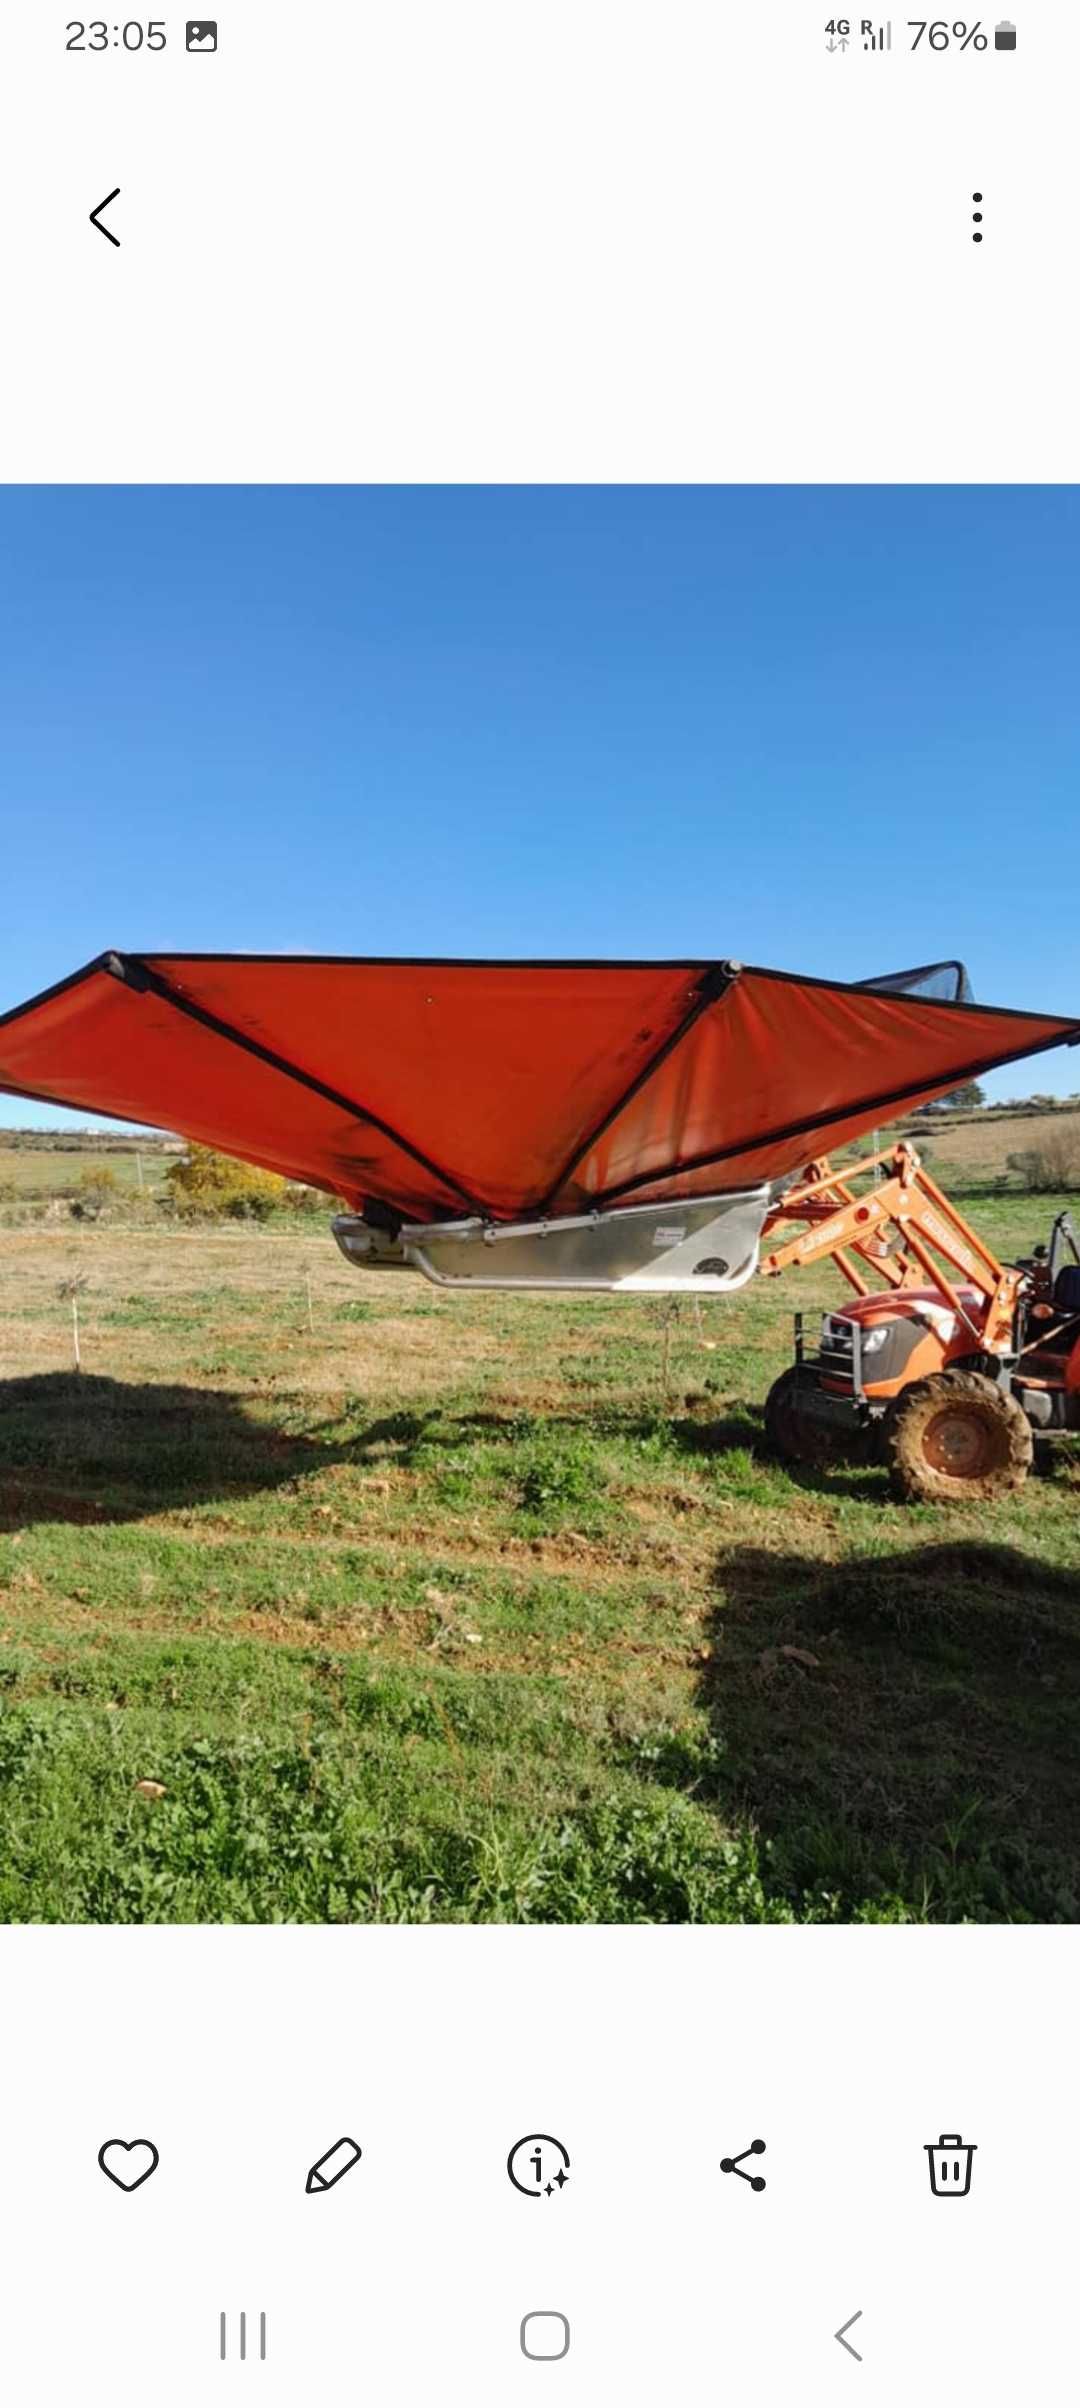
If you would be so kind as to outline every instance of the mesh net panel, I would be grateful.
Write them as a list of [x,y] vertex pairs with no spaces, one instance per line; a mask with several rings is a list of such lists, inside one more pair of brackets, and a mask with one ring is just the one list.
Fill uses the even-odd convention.
[[950,960],[918,968],[879,976],[858,982],[867,989],[922,997],[929,1000],[950,1002],[973,1003],[975,999],[966,968],[960,960]]

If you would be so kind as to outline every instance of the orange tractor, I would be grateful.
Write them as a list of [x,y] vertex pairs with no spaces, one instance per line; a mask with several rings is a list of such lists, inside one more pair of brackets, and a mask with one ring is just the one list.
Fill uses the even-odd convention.
[[[1034,1434],[1080,1430],[1080,1245],[1069,1214],[1056,1216],[1049,1242],[1015,1265],[1001,1265],[926,1173],[914,1148],[903,1143],[838,1172],[826,1161],[811,1165],[803,1180],[777,1200],[765,1223],[760,1270],[765,1277],[828,1257],[855,1293],[850,1304],[824,1315],[816,1351],[807,1346],[801,1314],[796,1316],[796,1360],[773,1385],[765,1405],[766,1430],[781,1455],[818,1464],[839,1453],[886,1461],[894,1493],[904,1499],[941,1500],[990,1496],[1020,1487],[1033,1461]],[[770,1238],[790,1221],[803,1227],[770,1250]]]

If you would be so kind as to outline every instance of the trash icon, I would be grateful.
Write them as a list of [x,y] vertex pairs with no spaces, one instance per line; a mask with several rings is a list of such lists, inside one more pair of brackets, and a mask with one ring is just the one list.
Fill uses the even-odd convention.
[[970,2189],[973,2158],[977,2144],[965,2144],[958,2135],[942,2135],[937,2143],[925,2145],[929,2161],[931,2188],[934,2196],[966,2196]]

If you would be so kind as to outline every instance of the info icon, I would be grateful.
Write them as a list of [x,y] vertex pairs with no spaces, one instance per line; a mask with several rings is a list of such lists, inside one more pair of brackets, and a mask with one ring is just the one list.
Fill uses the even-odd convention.
[[525,2136],[513,2145],[507,2158],[507,2173],[514,2187],[525,2196],[536,2199],[556,2197],[563,2190],[569,2178],[570,2159],[565,2145],[552,2135],[537,2133]]
[[218,23],[214,20],[186,21],[186,48],[188,52],[216,52],[218,47]]

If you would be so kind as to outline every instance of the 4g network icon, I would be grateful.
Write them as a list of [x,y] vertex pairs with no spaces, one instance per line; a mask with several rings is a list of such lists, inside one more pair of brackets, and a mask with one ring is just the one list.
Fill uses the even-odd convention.
[[826,26],[826,49],[831,53],[844,53],[851,47],[853,40],[860,40],[864,49],[892,49],[892,27],[891,20],[879,25],[872,19],[860,20],[853,34],[853,21],[847,18],[832,18]]

